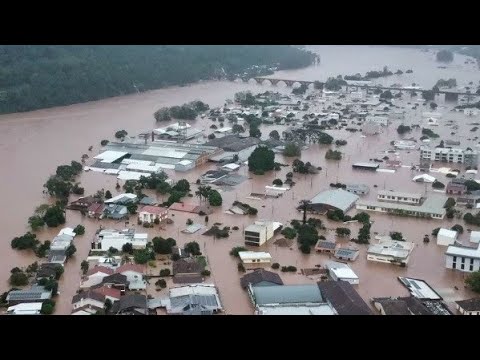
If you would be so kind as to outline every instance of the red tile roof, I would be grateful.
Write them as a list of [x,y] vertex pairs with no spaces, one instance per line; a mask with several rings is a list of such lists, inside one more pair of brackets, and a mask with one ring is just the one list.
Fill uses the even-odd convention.
[[118,289],[113,288],[105,286],[103,286],[101,287],[95,288],[90,291],[92,291],[96,293],[111,297],[116,299],[120,299],[121,295],[121,291]]
[[92,203],[88,208],[88,212],[100,213],[102,212],[104,208],[104,204],[98,203]]
[[177,203],[173,203],[169,208],[169,210],[174,210],[178,211],[194,213],[198,205],[193,204]]
[[156,206],[146,205],[147,206],[143,206],[139,211],[140,212],[147,212],[153,214],[157,214],[159,215],[168,212],[168,210],[169,209]]
[[134,271],[143,274],[145,273],[145,267],[141,265],[137,264],[124,264],[115,270],[115,273],[122,273],[126,271]]
[[100,272],[110,275],[114,274],[114,270],[110,268],[102,266],[95,266],[87,272],[87,276]]

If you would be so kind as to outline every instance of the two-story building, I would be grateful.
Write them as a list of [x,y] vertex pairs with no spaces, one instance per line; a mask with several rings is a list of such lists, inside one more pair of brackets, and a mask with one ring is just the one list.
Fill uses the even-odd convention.
[[244,232],[245,244],[253,246],[261,246],[273,237],[274,233],[274,223],[270,221],[256,221],[255,223],[250,225],[245,228]]
[[476,166],[478,162],[478,152],[468,148],[464,150],[459,148],[455,148],[445,147],[442,148],[438,147],[433,149],[428,146],[424,145],[420,147],[420,159],[424,159],[432,161],[438,161],[452,163],[462,163],[468,166]]
[[452,245],[447,248],[446,254],[446,268],[450,269],[459,270],[465,272],[472,272],[480,270],[480,247],[474,248],[457,245]]

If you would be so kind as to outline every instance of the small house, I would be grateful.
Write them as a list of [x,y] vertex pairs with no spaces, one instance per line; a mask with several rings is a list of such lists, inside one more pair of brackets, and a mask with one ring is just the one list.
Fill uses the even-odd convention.
[[92,204],[99,203],[99,199],[96,198],[92,196],[88,196],[86,197],[82,197],[70,203],[67,208],[71,210],[86,211]]
[[42,303],[40,302],[33,302],[31,303],[22,303],[8,307],[6,313],[10,315],[38,315],[41,313]]
[[147,205],[148,206],[143,206],[139,211],[138,220],[144,223],[152,223],[156,220],[160,221],[161,222],[167,219],[168,215],[168,210],[169,209],[160,207]]
[[333,254],[335,253],[336,245],[336,243],[331,241],[323,240],[318,240],[318,241],[315,246],[315,251],[322,253],[326,253]]
[[95,292],[95,293],[103,295],[105,298],[105,300],[109,299],[112,303],[116,301],[121,300],[120,299],[122,295],[120,290],[112,287],[104,286],[106,285],[100,285],[102,286],[92,287],[91,291]]
[[351,193],[358,195],[364,195],[368,194],[370,190],[369,186],[362,184],[347,184],[345,190]]
[[102,279],[102,284],[107,286],[108,287],[112,287],[120,290],[122,294],[124,294],[129,285],[129,283],[126,276],[119,273],[115,273],[107,276]]
[[112,307],[111,312],[118,315],[148,315],[147,297],[145,295],[137,294],[122,296],[119,301],[115,302]]
[[336,249],[334,253],[334,257],[340,260],[355,261],[356,259],[359,255],[359,249],[355,248],[347,247],[340,247]]
[[106,298],[102,293],[93,291],[93,290],[83,291],[73,296],[72,301],[72,306],[74,311],[79,308],[87,305],[94,306],[98,308],[103,308]]
[[125,275],[128,282],[128,286],[129,290],[142,290],[146,289],[146,282],[143,277],[145,273],[145,267],[141,265],[137,264],[124,264],[115,270],[115,272],[120,274]]
[[50,250],[48,258],[48,262],[54,264],[59,264],[63,265],[65,262],[67,258],[66,255],[65,250]]
[[100,203],[94,203],[90,205],[87,210],[87,215],[91,218],[99,218],[103,215],[104,209],[104,204]]
[[457,239],[458,235],[457,231],[441,228],[438,233],[437,236],[437,245],[445,246],[449,246],[454,244]]
[[248,265],[265,265],[270,264],[272,259],[271,255],[267,252],[242,251],[238,253],[238,254],[243,264]]
[[446,189],[446,193],[450,195],[463,195],[467,192],[467,188],[465,184],[459,183],[451,182],[447,184]]
[[473,298],[466,300],[456,301],[456,309],[463,315],[480,315],[480,298]]
[[135,203],[139,200],[138,199],[137,195],[129,193],[124,193],[126,194],[121,194],[106,200],[105,199],[104,203],[107,204],[126,205],[131,203]]
[[250,284],[253,286],[270,286],[283,285],[283,282],[279,275],[276,273],[262,269],[258,269],[243,276],[240,280],[241,285],[243,289],[247,289]]
[[354,272],[347,264],[336,262],[329,262],[326,266],[329,272],[330,277],[335,281],[341,281],[339,280],[345,281],[353,285],[359,285],[359,278]]
[[107,218],[116,220],[127,219],[129,215],[127,207],[123,205],[109,204],[104,208],[103,213],[103,215]]
[[476,243],[479,244],[480,242],[480,231],[471,231],[470,236],[470,242]]

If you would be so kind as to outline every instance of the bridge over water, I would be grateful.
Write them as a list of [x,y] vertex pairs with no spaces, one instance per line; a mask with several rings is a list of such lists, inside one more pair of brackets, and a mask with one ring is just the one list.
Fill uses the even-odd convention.
[[[307,87],[315,83],[313,81],[299,80],[285,79],[275,78],[261,77],[255,77],[251,78],[242,78],[241,81],[248,82],[253,79],[259,84],[262,85],[268,81],[272,86],[276,86],[281,82],[285,83],[287,87],[293,87],[297,83],[301,85],[306,85]],[[430,89],[421,89],[405,87],[389,87],[377,85],[359,84],[349,84],[344,86],[347,90],[351,88],[371,90],[378,89],[385,91],[387,90],[394,91],[411,92],[422,93],[426,91],[430,91]],[[457,100],[459,96],[476,96],[470,92],[466,91],[444,90],[439,90],[436,94],[444,94],[447,101],[448,100]]]

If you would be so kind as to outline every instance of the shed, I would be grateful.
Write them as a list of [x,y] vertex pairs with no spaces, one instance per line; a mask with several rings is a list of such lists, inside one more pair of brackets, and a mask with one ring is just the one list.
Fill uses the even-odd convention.
[[480,231],[472,231],[470,234],[470,242],[477,243],[477,245],[480,241]]
[[354,272],[347,264],[336,262],[329,262],[326,266],[332,279],[336,281],[342,280],[348,282],[353,285],[359,284],[359,278]]
[[437,245],[446,246],[453,245],[457,239],[458,235],[457,231],[441,228],[438,233],[437,236]]

